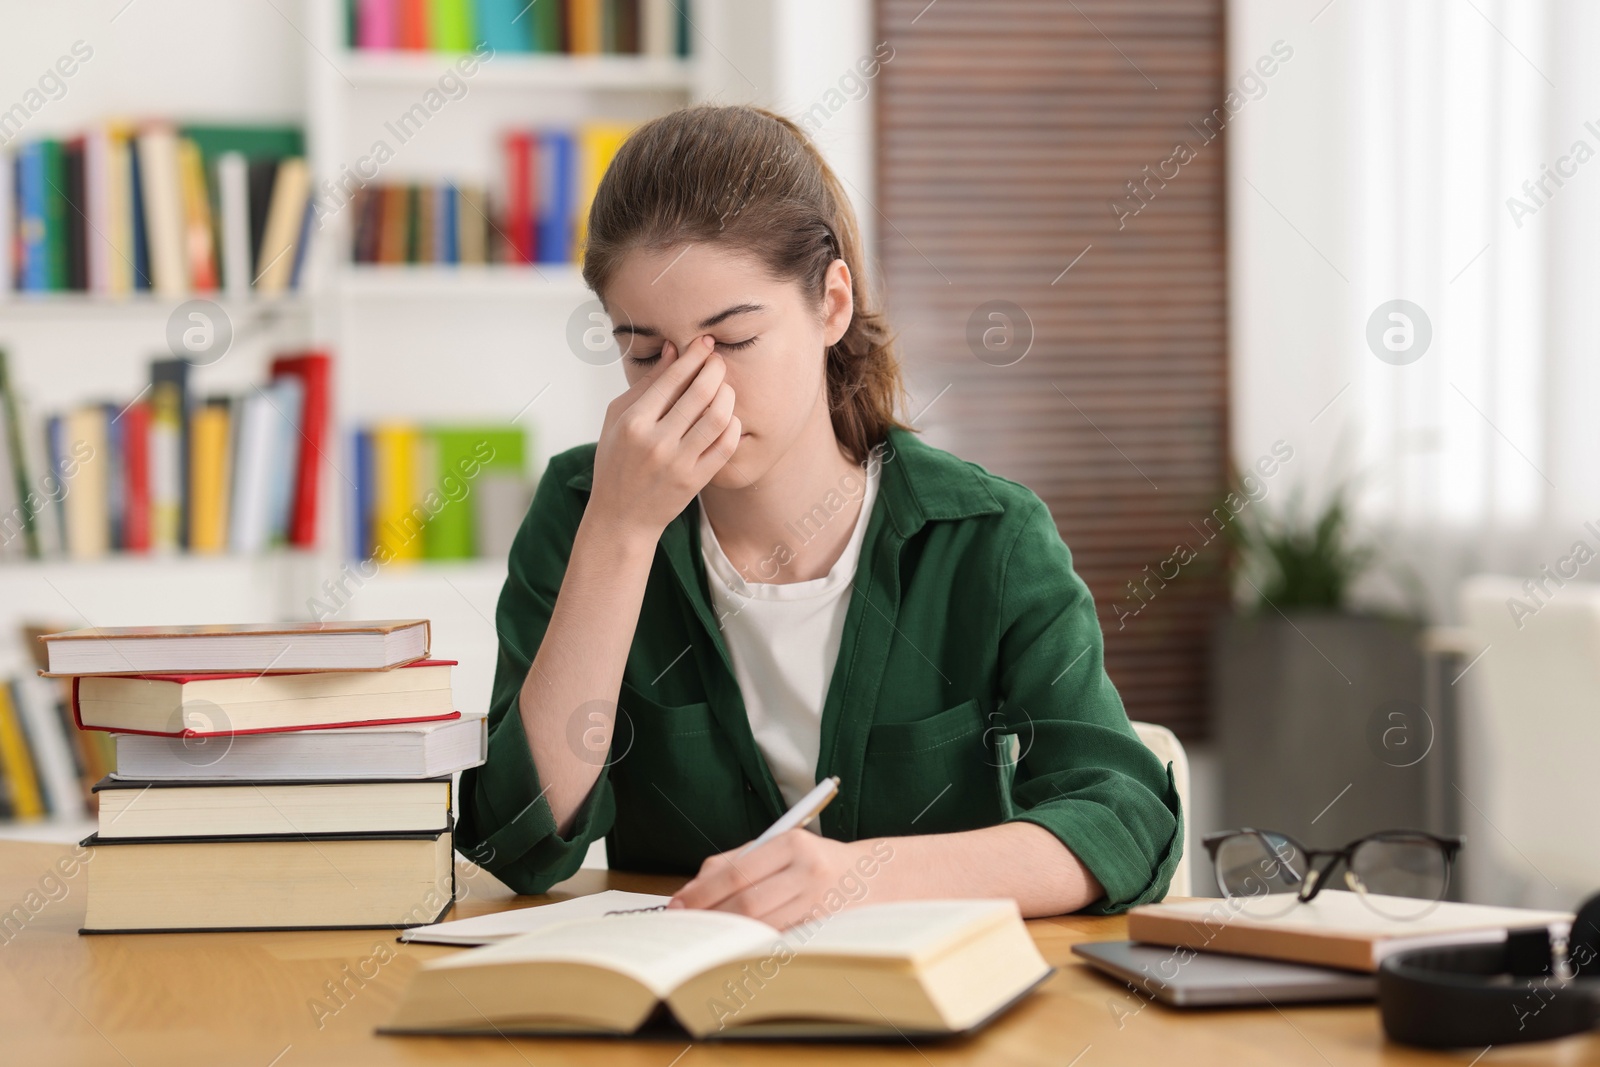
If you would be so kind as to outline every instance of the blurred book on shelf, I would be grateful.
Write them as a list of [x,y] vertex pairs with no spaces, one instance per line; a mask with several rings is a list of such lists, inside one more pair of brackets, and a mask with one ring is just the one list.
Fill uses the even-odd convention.
[[501,140],[502,175],[491,196],[482,186],[450,182],[371,185],[356,189],[350,200],[352,215],[351,261],[360,264],[565,264],[578,262],[586,217],[603,174],[634,127],[623,122],[592,122],[573,129],[511,130]]
[[522,428],[501,423],[436,425],[425,426],[402,421],[389,421],[356,429],[351,436],[352,471],[355,482],[349,525],[354,558],[384,563],[422,560],[503,559],[532,499],[533,483],[525,472],[531,449]]
[[300,129],[286,126],[177,125],[164,121],[132,122],[111,121],[69,138],[44,138],[20,143],[2,163],[8,177],[7,232],[0,233],[12,288],[23,293],[82,292],[116,297],[144,291],[166,296],[219,292],[241,299],[254,292],[274,295],[299,286],[312,214],[311,185]]
[[[45,678],[31,670],[0,682],[0,820],[30,821],[43,820],[74,821],[94,812],[96,803],[91,790],[95,782],[115,769],[114,742],[109,734],[89,734],[73,728],[70,680]],[[30,666],[44,668],[44,649],[36,642],[39,634],[53,630],[55,626],[26,624],[21,627],[22,646],[34,657]]]
[[366,51],[423,51],[466,52],[483,43],[496,52],[584,55],[642,55],[671,58],[689,55],[690,13],[688,0],[543,0],[531,4],[521,0],[346,0],[346,38],[350,48]]
[[274,359],[267,383],[239,395],[194,396],[185,359],[152,360],[149,386],[131,400],[85,403],[69,410],[35,415],[14,388],[4,351],[0,349],[0,558],[97,558],[113,553],[254,553],[276,546],[315,547],[322,461],[328,426],[330,356],[319,352],[295,353]]

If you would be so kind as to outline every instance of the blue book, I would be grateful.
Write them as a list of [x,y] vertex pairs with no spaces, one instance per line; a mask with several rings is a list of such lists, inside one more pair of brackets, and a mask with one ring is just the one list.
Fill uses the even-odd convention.
[[21,240],[22,260],[18,281],[20,289],[33,292],[48,290],[50,275],[49,248],[45,225],[46,195],[45,164],[42,144],[30,141],[19,148],[16,159],[16,195],[19,211],[17,223]]
[[366,560],[373,554],[374,548],[372,521],[373,492],[375,471],[371,434],[365,430],[357,430],[353,436],[355,477],[354,514],[352,524],[354,536],[354,557],[358,560]]
[[454,184],[447,182],[433,188],[436,201],[434,216],[436,231],[434,244],[438,261],[442,263],[455,264],[459,262],[458,195]]
[[576,173],[576,155],[574,138],[571,132],[562,129],[539,132],[537,159],[540,171],[537,184],[540,202],[538,208],[537,235],[538,263],[564,263],[570,261],[574,232]]
[[297,290],[300,286],[301,275],[307,258],[307,251],[312,229],[312,224],[315,214],[314,194],[307,202],[295,248],[294,259],[288,286],[292,290]]
[[[526,53],[532,50],[531,26],[533,15],[522,0],[475,0],[475,22],[479,39],[487,44],[496,52]],[[543,0],[547,5],[555,0]]]
[[130,165],[130,203],[132,219],[134,289],[139,290],[148,290],[152,288],[150,273],[149,244],[145,218],[143,189],[137,144],[130,141],[129,159]]

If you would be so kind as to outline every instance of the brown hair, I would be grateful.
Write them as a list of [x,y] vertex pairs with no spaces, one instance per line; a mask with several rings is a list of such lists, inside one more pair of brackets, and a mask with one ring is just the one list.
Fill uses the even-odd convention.
[[778,115],[755,107],[697,105],[649,121],[630,135],[600,182],[589,216],[583,260],[583,279],[600,295],[626,253],[639,248],[660,249],[686,242],[717,244],[757,255],[774,277],[796,281],[820,303],[827,270],[834,259],[844,259],[852,280],[854,315],[843,337],[826,352],[826,376],[830,414],[836,438],[857,463],[895,427],[905,428],[895,414],[906,393],[894,344],[882,312],[873,305],[857,219],[837,177],[799,126]]

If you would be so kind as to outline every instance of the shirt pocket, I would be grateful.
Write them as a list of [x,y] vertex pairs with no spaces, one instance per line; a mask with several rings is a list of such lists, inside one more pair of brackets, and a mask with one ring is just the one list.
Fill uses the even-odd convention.
[[610,772],[617,814],[607,846],[610,866],[629,870],[693,872],[707,855],[736,847],[749,839],[751,791],[747,789],[734,748],[706,702],[671,706],[648,699],[624,682],[620,697],[619,721],[614,732]]
[[921,720],[877,724],[870,728],[863,766],[860,827],[862,837],[952,832],[994,825],[1003,820],[998,783],[1000,772],[991,737],[987,736],[979,702],[974,698]]

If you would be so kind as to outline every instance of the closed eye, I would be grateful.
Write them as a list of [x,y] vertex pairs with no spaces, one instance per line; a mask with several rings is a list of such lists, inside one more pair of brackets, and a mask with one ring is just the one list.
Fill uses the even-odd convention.
[[[754,345],[758,339],[758,335],[740,342],[719,342],[716,347],[726,351],[737,351],[747,349]],[[637,366],[646,367],[652,365],[660,359],[660,352],[648,356],[636,357],[628,357],[630,363]]]

